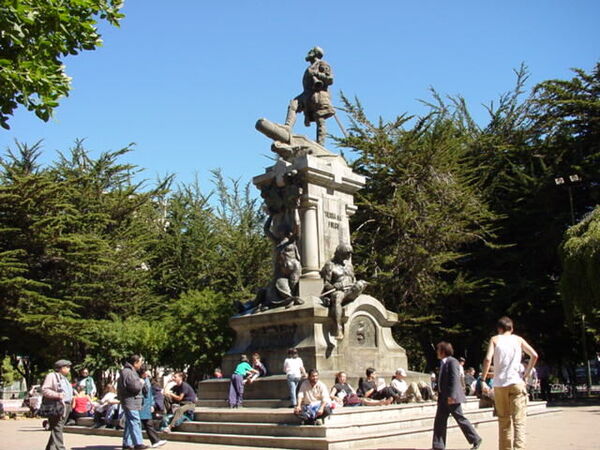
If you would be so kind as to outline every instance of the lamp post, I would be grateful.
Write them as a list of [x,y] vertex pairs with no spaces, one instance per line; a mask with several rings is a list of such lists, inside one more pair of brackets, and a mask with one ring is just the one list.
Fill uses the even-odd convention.
[[[578,174],[573,174],[566,177],[556,177],[554,180],[556,185],[566,187],[568,191],[570,211],[571,221],[571,225],[575,225],[575,221],[573,197],[573,186],[581,182],[581,179]],[[592,384],[591,375],[591,367],[589,361],[587,349],[585,314],[581,313],[582,331],[582,349],[587,371],[587,391],[588,397],[591,393],[591,388]]]

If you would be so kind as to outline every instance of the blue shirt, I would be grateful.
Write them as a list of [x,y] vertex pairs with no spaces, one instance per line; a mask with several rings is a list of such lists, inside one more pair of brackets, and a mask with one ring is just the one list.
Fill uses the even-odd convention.
[[72,401],[73,395],[73,389],[66,377],[61,374],[58,374],[60,382],[60,384],[63,394],[63,399],[62,399],[64,403],[69,403]]

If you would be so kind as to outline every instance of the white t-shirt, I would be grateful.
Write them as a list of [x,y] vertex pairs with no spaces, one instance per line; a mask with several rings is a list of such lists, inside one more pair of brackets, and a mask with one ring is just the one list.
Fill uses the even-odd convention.
[[291,375],[295,377],[300,378],[302,374],[301,369],[304,367],[302,359],[299,357],[294,358],[286,358],[284,361],[284,366],[283,368],[286,375]]
[[400,380],[395,378],[391,381],[391,387],[395,388],[402,396],[404,396],[408,388],[408,384],[404,380]]
[[522,357],[521,338],[515,335],[499,335],[496,341],[493,358],[494,370],[493,387],[504,387],[520,383],[522,383],[522,379],[519,373]]

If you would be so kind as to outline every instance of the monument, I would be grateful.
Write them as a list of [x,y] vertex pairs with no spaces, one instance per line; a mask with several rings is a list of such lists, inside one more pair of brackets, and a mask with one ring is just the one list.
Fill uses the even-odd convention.
[[[226,376],[232,372],[241,354],[260,352],[272,375],[282,374],[282,364],[288,348],[297,347],[307,369],[316,367],[324,377],[344,369],[352,380],[363,375],[366,368],[373,365],[384,376],[391,375],[397,367],[407,368],[406,351],[393,340],[391,327],[397,323],[397,314],[387,310],[380,301],[368,295],[367,282],[356,280],[353,269],[349,218],[355,213],[354,194],[365,185],[365,178],[353,172],[343,157],[325,148],[326,120],[335,114],[327,88],[333,84],[333,71],[323,59],[324,51],[316,46],[309,51],[306,59],[309,64],[302,79],[303,92],[290,102],[285,123],[278,124],[263,118],[257,121],[256,129],[272,140],[271,149],[277,156],[276,163],[254,178],[253,183],[260,190],[268,217],[265,226],[265,233],[273,243],[273,279],[257,295],[253,301],[239,305],[240,313],[230,318],[230,325],[236,332],[235,343],[224,358],[222,367]],[[297,113],[303,113],[305,125],[317,124],[316,141],[293,132]]]

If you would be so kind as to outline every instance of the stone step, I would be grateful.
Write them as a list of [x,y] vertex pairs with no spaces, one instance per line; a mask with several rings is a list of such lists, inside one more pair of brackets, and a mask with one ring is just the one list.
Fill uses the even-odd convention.
[[[431,433],[435,409],[423,413],[421,409],[412,405],[393,405],[385,407],[370,407],[344,408],[335,413],[321,426],[302,426],[297,424],[281,422],[281,419],[291,417],[297,420],[287,409],[282,411],[256,408],[245,410],[229,410],[215,409],[212,413],[220,416],[245,420],[217,422],[214,417],[207,421],[185,422],[178,431],[162,436],[169,440],[220,445],[260,446],[264,447],[310,449],[329,449],[362,448],[369,446],[393,444],[405,437],[412,437],[419,433]],[[471,422],[475,425],[497,422],[491,408],[470,408],[464,412]],[[66,432],[119,436],[123,432],[111,429],[94,429],[82,426],[65,427]],[[532,417],[558,411],[546,409],[546,402],[530,402],[528,406],[528,415]],[[394,408],[405,413],[404,417],[396,420],[384,420],[382,414],[387,413]],[[265,419],[265,415],[269,412],[280,421],[272,422]],[[80,419],[79,424],[91,424],[91,419]],[[453,429],[457,426],[451,418],[448,429]],[[251,415],[256,420],[252,422],[247,420]],[[196,411],[197,416],[208,412]],[[362,416],[363,422],[355,419]]]
[[[290,401],[287,399],[244,399],[243,406],[247,408],[286,408],[290,406]],[[197,406],[204,408],[229,408],[228,400],[207,399],[209,400],[202,399],[197,401]]]
[[[255,408],[245,407],[237,409],[219,408],[196,408],[194,420],[205,422],[239,422],[296,424],[300,421],[293,413],[292,408]],[[370,417],[376,416],[380,420],[398,420],[411,415],[430,414],[435,412],[436,402],[428,402],[424,403],[413,403],[383,406],[369,406],[349,407],[337,409],[331,417],[331,424],[340,421],[350,421],[357,423],[368,421]],[[469,399],[463,406],[463,411],[478,410],[478,399]]]
[[[325,426],[302,426],[290,424],[272,423],[210,422],[201,422],[195,421],[183,423],[177,430],[183,432],[225,434],[295,437],[339,437],[351,434],[356,436],[378,434],[383,432],[427,427],[432,428],[435,415],[411,417],[400,420],[383,421],[373,417],[371,422],[357,423],[346,423],[342,422],[334,423],[328,418]],[[490,407],[475,411],[471,411],[465,414],[471,421],[475,421],[487,418],[493,417],[493,411]]]

